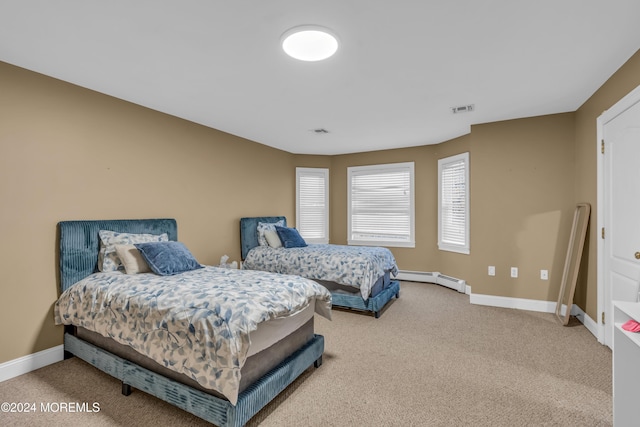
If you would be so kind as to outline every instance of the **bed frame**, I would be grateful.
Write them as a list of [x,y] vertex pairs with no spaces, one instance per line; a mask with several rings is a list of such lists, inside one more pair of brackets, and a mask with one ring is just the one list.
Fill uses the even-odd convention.
[[[64,337],[65,359],[76,356],[112,376],[122,381],[122,394],[129,395],[134,387],[219,426],[242,426],[313,364],[316,368],[321,365],[324,348],[324,337],[316,334],[313,338],[273,369],[242,391],[235,406],[227,400],[209,394],[156,373],[89,343],[75,336],[75,327],[66,326]],[[58,223],[60,241],[59,252],[60,268],[60,291],[63,292],[76,282],[97,271],[99,244],[98,230],[105,229],[122,232],[160,234],[166,232],[173,241],[177,241],[177,225],[175,219],[146,219],[142,220],[67,221]]]
[[[379,318],[382,311],[385,307],[394,297],[399,298],[400,287],[398,280],[391,280],[389,284],[376,295],[364,300],[360,294],[353,294],[353,295],[331,291],[332,295],[332,307],[353,310],[368,312],[372,313],[375,318]],[[241,253],[241,258],[243,261],[250,250],[259,245],[257,233],[257,228],[258,222],[267,222],[272,223],[283,220],[286,227],[286,217],[282,216],[265,216],[263,217],[244,217],[240,219]]]

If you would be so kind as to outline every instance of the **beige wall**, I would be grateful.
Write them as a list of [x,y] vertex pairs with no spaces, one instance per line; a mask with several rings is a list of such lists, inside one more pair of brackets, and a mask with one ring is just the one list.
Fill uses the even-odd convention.
[[[470,134],[438,145],[335,156],[331,165],[331,242],[346,244],[347,226],[347,167],[361,165],[415,161],[416,219],[416,248],[391,248],[401,270],[436,271],[466,280],[474,293],[541,300],[556,300],[573,212],[574,140],[574,114],[563,114],[474,126]],[[437,247],[437,159],[469,151],[470,156],[471,253],[467,255],[441,251]],[[550,270],[550,281],[540,281],[540,269]],[[519,267],[519,279],[510,278],[510,266]],[[488,265],[496,266],[497,273],[494,278],[487,275]]]
[[[179,237],[202,263],[215,264],[224,253],[239,258],[239,217],[255,215],[285,215],[295,223],[295,166],[330,168],[330,199],[331,243],[346,243],[346,167],[356,165],[416,161],[416,248],[392,248],[402,270],[437,271],[467,280],[477,294],[556,301],[574,204],[589,201],[596,210],[596,117],[640,83],[640,52],[631,59],[576,112],[478,125],[468,135],[437,145],[336,156],[293,155],[33,73],[0,62],[0,225],[4,242],[0,250],[3,270],[0,321],[7,325],[0,341],[0,363],[61,344],[62,329],[53,325],[52,306],[57,296],[56,225],[59,220],[170,217],[178,219]],[[467,151],[471,153],[471,254],[466,256],[437,250],[437,159]],[[576,294],[576,303],[591,317],[596,319],[596,231],[591,227],[588,256]],[[512,280],[507,273],[510,266],[519,266],[521,277]],[[539,280],[539,270],[545,268],[552,273],[549,282]],[[487,265],[497,266],[497,276],[487,276]]]
[[171,217],[178,220],[179,237],[202,263],[216,264],[224,253],[239,260],[239,220],[241,216],[283,214],[290,218],[294,216],[295,173],[293,155],[11,66],[0,62],[0,224],[3,243],[0,247],[2,270],[0,308],[0,323],[4,325],[0,346],[0,363],[61,344],[62,329],[53,325],[52,306],[57,297],[56,224],[60,220]]
[[[557,299],[573,214],[574,137],[574,115],[570,113],[515,120],[473,126],[471,133],[471,270],[468,279],[473,293],[548,301]],[[496,265],[496,277],[487,276],[487,265]],[[549,269],[549,281],[540,280],[540,269]],[[519,278],[510,278],[511,266],[519,268]]]

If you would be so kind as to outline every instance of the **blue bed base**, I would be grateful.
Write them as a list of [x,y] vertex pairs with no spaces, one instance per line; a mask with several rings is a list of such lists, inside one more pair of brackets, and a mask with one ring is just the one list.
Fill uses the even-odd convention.
[[124,394],[129,394],[127,387],[133,387],[156,397],[218,426],[228,426],[239,427],[244,425],[261,409],[312,365],[319,367],[322,362],[322,355],[324,347],[324,337],[316,334],[314,338],[276,367],[239,394],[237,403],[234,407],[229,401],[205,393],[157,374],[84,341],[66,332],[64,343],[65,351],[69,352],[106,373],[122,381]]
[[375,318],[379,318],[382,310],[394,297],[399,298],[400,288],[398,280],[392,280],[387,287],[375,296],[365,300],[359,295],[350,295],[336,292],[332,292],[332,306],[334,307],[351,309],[369,312],[372,312]]
[[[332,307],[344,308],[373,313],[375,318],[379,318],[382,310],[394,297],[399,298],[399,292],[400,290],[399,281],[392,280],[387,287],[383,289],[380,293],[365,300],[359,295],[350,295],[332,291]],[[283,219],[286,227],[286,218],[283,216],[264,216],[262,217],[244,217],[240,219],[241,251],[241,259],[244,260],[248,252],[254,247],[258,246],[257,229],[258,222],[264,222],[273,223]]]
[[[316,335],[302,347],[283,361],[277,366],[240,393],[236,406],[232,405],[229,401],[201,391],[153,372],[74,336],[74,327],[65,327],[64,342],[65,359],[76,356],[108,374],[122,381],[122,394],[129,395],[134,387],[195,415],[218,426],[238,427],[242,426],[305,371],[312,366],[319,367],[322,363],[322,355],[324,351],[324,338],[320,335]],[[58,223],[60,239],[60,291],[62,292],[79,280],[97,271],[97,263],[99,247],[98,230],[105,229],[123,232],[156,234],[168,232],[170,240],[177,240],[177,227],[174,219],[150,219],[142,220],[70,221],[66,221]]]

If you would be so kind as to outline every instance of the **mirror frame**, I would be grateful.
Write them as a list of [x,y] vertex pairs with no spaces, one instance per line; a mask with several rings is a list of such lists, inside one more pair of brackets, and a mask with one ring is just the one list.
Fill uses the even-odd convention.
[[[574,295],[576,286],[588,227],[591,208],[590,204],[586,203],[578,203],[575,208],[570,238],[566,256],[565,263],[555,314],[561,324],[566,326],[569,322]],[[566,306],[565,315],[562,314],[563,301]]]

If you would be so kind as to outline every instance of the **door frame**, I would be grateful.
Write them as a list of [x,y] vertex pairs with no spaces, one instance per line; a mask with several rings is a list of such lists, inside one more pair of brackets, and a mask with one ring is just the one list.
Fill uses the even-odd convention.
[[606,288],[604,269],[604,239],[602,239],[600,233],[604,226],[604,157],[602,154],[602,143],[604,136],[604,126],[622,113],[640,101],[640,85],[617,102],[611,107],[603,112],[597,119],[597,211],[597,274],[597,336],[598,342],[605,344],[605,324],[602,323],[602,313],[605,313],[605,323],[613,322],[613,313],[608,312],[608,304],[607,296],[611,295],[610,290]]

